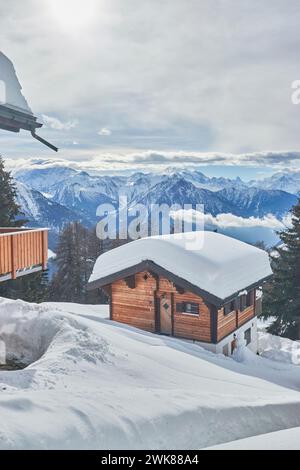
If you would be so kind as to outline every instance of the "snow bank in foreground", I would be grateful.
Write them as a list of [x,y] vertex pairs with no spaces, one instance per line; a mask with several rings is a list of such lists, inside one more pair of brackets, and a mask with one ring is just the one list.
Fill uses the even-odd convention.
[[300,428],[294,428],[290,429],[269,433],[248,438],[239,440],[225,444],[220,444],[222,445],[212,447],[206,450],[299,450],[300,446]]
[[0,299],[0,323],[1,361],[3,365],[7,361],[15,361],[27,365],[37,361],[42,365],[44,356],[55,356],[55,363],[59,360],[70,360],[75,361],[83,358],[88,361],[96,362],[98,360],[104,360],[107,348],[107,344],[104,339],[94,338],[90,332],[73,318],[64,318],[59,312],[49,315],[49,311],[46,307],[33,305],[20,301],[13,301]]
[[51,304],[35,305],[12,301],[0,300],[0,334],[5,343],[7,355],[14,355],[31,364],[23,370],[11,372],[0,371],[0,448],[69,449],[73,448],[124,449],[140,448],[155,449],[201,448],[263,433],[300,426],[300,367],[277,363],[255,356],[246,358],[240,363],[220,355],[209,353],[191,342],[155,335],[109,321],[105,314],[107,307],[83,306],[68,304]]
[[284,338],[266,333],[259,333],[259,351],[262,356],[272,360],[282,362],[300,365],[300,342],[293,341],[287,338]]

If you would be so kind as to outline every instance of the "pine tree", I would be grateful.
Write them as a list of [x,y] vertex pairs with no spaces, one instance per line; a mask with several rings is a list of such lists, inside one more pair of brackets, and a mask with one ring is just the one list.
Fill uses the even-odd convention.
[[41,271],[36,273],[35,273],[21,277],[15,280],[10,280],[0,284],[0,296],[16,300],[16,299],[20,299],[28,302],[39,303],[44,302],[48,300],[48,271]]
[[268,287],[267,287],[263,301],[263,318],[275,317],[275,320],[269,328],[269,332],[294,339],[300,339],[300,198],[297,205],[292,208],[291,213],[291,226],[285,230],[279,233],[282,245],[276,248],[272,258],[272,266],[274,275]]
[[88,292],[87,287],[88,281],[94,265],[95,261],[101,252],[101,242],[97,238],[95,233],[93,233],[78,222],[74,222],[66,226],[59,238],[59,242],[56,251],[57,256],[55,262],[57,267],[57,271],[53,278],[50,288],[50,294],[51,300],[80,303],[97,303],[101,301],[101,296]]
[[8,227],[19,226],[23,225],[25,221],[20,219],[21,215],[20,208],[16,201],[16,188],[14,184],[13,179],[10,172],[5,171],[3,158],[0,155],[0,227]]

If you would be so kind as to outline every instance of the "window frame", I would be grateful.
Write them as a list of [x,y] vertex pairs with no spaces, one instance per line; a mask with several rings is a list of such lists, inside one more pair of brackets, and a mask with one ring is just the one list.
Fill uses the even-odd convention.
[[[200,314],[200,308],[199,303],[193,302],[181,301],[183,302],[177,302],[176,305],[176,313],[185,314],[183,315],[199,316]],[[189,312],[186,307],[188,305],[192,306]],[[196,311],[197,309],[197,312],[192,312],[194,306]]]
[[[244,331],[244,340],[246,341],[246,345],[247,347],[250,343],[251,345],[252,339],[252,331],[251,327],[249,328],[248,329]],[[248,335],[249,333],[249,337],[246,336],[246,334]]]
[[[233,300],[224,305],[224,316],[226,316],[234,312],[236,312],[236,300]],[[229,309],[228,311],[228,307],[229,305]]]

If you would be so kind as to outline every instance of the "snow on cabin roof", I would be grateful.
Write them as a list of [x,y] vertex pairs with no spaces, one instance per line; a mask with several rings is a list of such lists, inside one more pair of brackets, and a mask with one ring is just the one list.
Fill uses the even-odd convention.
[[96,261],[89,283],[102,280],[126,269],[137,265],[144,261],[150,261],[204,291],[220,299],[226,299],[239,291],[259,282],[272,274],[268,255],[265,251],[245,243],[221,234],[207,231],[199,231],[180,234],[157,236],[139,239],[102,254]]

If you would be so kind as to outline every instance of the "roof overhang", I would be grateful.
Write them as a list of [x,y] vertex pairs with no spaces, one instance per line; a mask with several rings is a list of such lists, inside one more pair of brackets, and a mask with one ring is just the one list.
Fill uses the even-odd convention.
[[21,110],[12,106],[0,104],[0,128],[7,131],[18,133],[22,129],[30,132],[34,138],[50,148],[55,151],[58,151],[58,148],[53,145],[42,138],[36,134],[36,129],[40,128],[44,125],[37,121],[37,119],[32,113]]
[[[87,289],[91,290],[103,287],[113,283],[114,282],[132,275],[145,271],[166,277],[170,281],[184,289],[189,291],[203,298],[207,302],[217,307],[221,307],[225,304],[233,300],[238,296],[240,291],[236,292],[224,299],[218,297],[204,290],[169,271],[150,260],[145,260],[140,263],[107,276],[88,283]],[[272,277],[271,275],[257,281],[257,282],[249,286],[245,286],[244,290],[251,290],[265,282]]]

